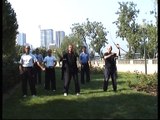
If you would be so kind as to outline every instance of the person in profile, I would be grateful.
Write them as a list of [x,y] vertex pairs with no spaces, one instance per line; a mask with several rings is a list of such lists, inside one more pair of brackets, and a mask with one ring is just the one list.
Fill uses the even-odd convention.
[[110,46],[107,48],[107,52],[106,53],[105,52],[103,57],[105,62],[104,77],[103,90],[106,91],[107,91],[108,87],[108,83],[111,76],[113,89],[116,93],[117,89],[117,85],[116,76],[117,69],[115,60],[119,57],[117,56],[120,56],[120,48],[118,43],[116,46],[118,48],[118,52],[116,53],[112,52],[112,46]]

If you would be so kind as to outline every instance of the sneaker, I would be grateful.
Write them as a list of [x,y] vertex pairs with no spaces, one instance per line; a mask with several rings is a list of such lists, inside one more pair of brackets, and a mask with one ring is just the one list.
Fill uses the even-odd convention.
[[77,94],[77,96],[81,94],[77,93],[76,96]]
[[67,93],[64,93],[64,96],[67,96]]
[[56,90],[53,90],[54,93]]
[[36,97],[36,95],[32,95],[32,97]]
[[28,95],[23,95],[24,98],[28,97],[26,96]]

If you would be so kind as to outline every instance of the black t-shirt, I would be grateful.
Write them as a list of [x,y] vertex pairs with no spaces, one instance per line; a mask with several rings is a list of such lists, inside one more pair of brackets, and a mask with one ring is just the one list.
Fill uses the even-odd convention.
[[[113,55],[110,57],[105,59],[105,67],[108,68],[113,69],[117,66],[116,65],[115,59],[116,55],[117,54]],[[111,54],[113,53],[105,53],[104,56],[106,56]]]
[[71,72],[77,72],[78,68],[77,67],[77,54],[73,53],[65,53],[63,57],[64,61],[64,63],[66,64],[66,68],[67,66]]

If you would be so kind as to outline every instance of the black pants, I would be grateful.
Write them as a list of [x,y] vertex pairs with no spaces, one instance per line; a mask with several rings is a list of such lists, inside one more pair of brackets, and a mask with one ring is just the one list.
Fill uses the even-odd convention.
[[86,82],[89,82],[90,80],[90,73],[89,64],[87,63],[83,64],[81,66],[81,83],[84,84],[85,82],[84,77],[86,74]]
[[37,64],[35,67],[35,80],[36,84],[39,83],[37,84],[41,84],[41,69]]
[[23,69],[23,74],[21,75],[22,79],[22,89],[23,95],[27,95],[27,90],[28,84],[27,84],[28,82],[30,87],[31,93],[31,95],[36,95],[35,81],[34,76],[34,72],[33,67],[25,67],[21,68]]
[[62,66],[61,71],[61,80],[64,80],[64,68]]
[[113,89],[115,92],[117,90],[117,86],[116,75],[116,69],[114,68],[105,68],[104,71],[104,79],[103,90],[106,91],[107,91],[108,87],[108,83],[111,76]]
[[50,90],[51,89],[52,90],[56,90],[56,83],[55,72],[55,68],[46,68],[45,75],[45,88],[46,90]]
[[68,93],[70,82],[73,76],[73,78],[75,86],[75,93],[79,93],[80,91],[80,87],[78,79],[78,72],[64,71],[64,93],[67,93],[68,95]]

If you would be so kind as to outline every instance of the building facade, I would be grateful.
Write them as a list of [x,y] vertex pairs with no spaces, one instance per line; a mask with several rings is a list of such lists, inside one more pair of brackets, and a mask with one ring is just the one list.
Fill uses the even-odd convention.
[[26,44],[26,34],[24,33],[19,33],[17,36],[17,44],[22,46]]
[[42,29],[41,31],[40,29],[41,37],[41,47],[43,47],[47,49],[49,48],[49,45],[54,43],[53,36],[54,38],[54,34],[52,29]]
[[63,40],[65,36],[65,32],[63,31],[56,31],[56,46],[59,48],[60,47]]

